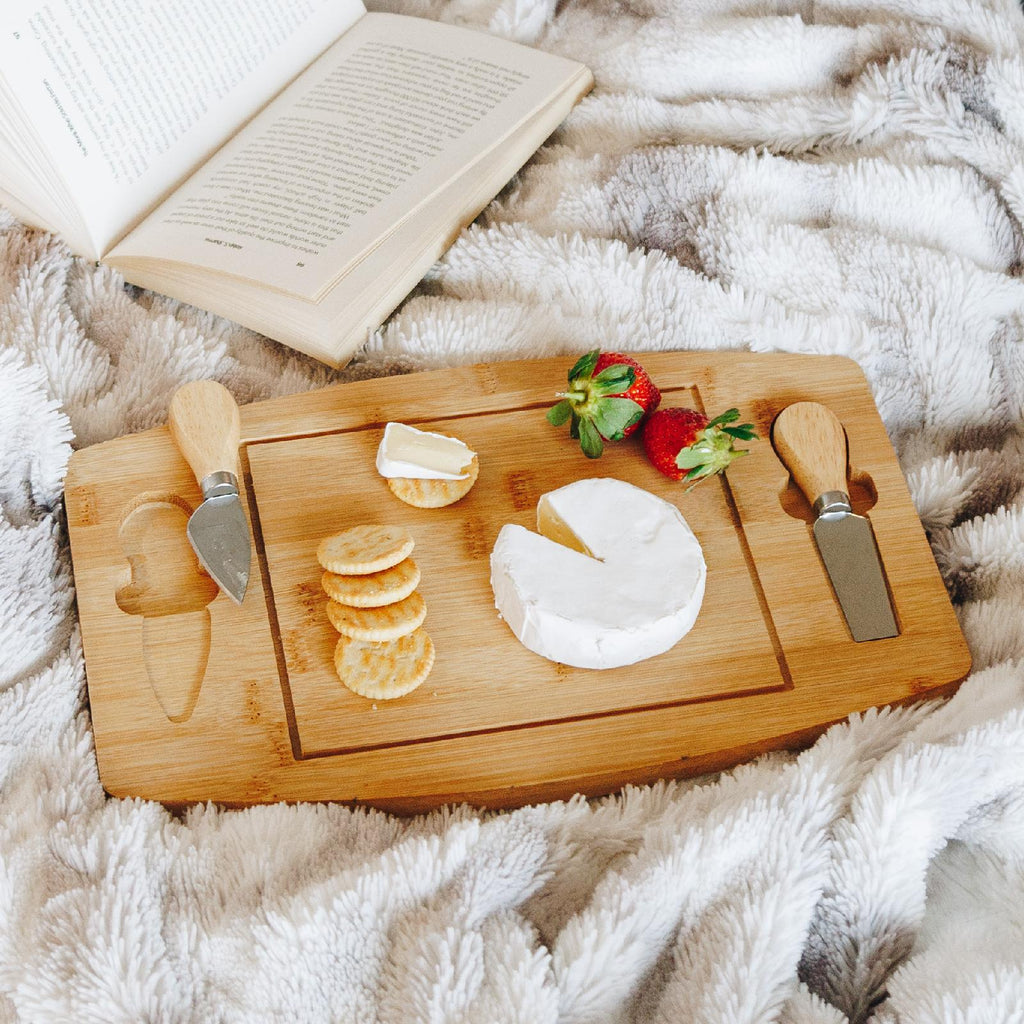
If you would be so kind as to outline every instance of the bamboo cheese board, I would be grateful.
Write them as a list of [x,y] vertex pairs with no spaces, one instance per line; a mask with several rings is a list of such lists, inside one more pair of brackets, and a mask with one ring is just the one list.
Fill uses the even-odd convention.
[[[607,447],[601,460],[586,460],[573,440],[543,418],[573,358],[498,363],[350,383],[242,407],[239,456],[246,511],[254,540],[253,574],[242,606],[232,603],[200,569],[184,535],[188,516],[201,500],[198,484],[164,427],[76,451],[66,480],[66,504],[100,776],[111,795],[152,798],[173,806],[208,800],[233,805],[288,800],[338,800],[409,813],[453,801],[505,807],[720,769],[767,750],[799,747],[854,711],[951,693],[971,668],[968,651],[866,380],[856,364],[844,358],[779,354],[676,352],[639,356],[663,392],[662,405],[691,405],[714,413],[735,405],[760,431],[749,455],[688,493],[647,464],[637,437]],[[592,475],[623,479],[677,504],[703,547],[708,572],[705,598],[693,630],[664,654],[620,669],[579,669],[548,661],[523,647],[496,613],[489,580],[489,554],[500,527],[513,521],[533,530],[541,494]],[[340,685],[331,658],[337,636],[327,619],[315,551],[322,536],[359,523],[396,523],[411,531],[437,660],[426,682],[406,698],[373,702]],[[836,414],[848,434],[850,503],[872,523],[900,629],[895,637],[858,644],[852,640],[810,533],[814,513],[767,440],[776,414],[797,401],[819,402]],[[415,509],[394,498],[373,465],[384,423],[394,420],[458,436],[479,453],[480,479],[464,499],[443,509]]]

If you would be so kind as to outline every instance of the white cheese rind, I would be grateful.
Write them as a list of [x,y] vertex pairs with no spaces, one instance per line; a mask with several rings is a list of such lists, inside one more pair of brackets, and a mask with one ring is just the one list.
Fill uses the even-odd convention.
[[381,475],[388,478],[463,480],[470,475],[464,471],[475,454],[463,441],[440,434],[426,431],[398,422],[388,422],[376,454],[376,468]]
[[667,651],[692,628],[702,603],[707,570],[698,540],[675,505],[621,480],[598,478],[578,481],[541,498],[595,557],[576,551],[513,523],[502,527],[491,555],[491,583],[499,613],[525,647],[551,660],[583,668],[612,668],[634,663]]

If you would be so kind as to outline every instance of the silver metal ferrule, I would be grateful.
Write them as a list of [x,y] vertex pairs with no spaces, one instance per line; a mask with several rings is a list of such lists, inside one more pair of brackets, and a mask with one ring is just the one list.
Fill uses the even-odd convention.
[[840,491],[834,490],[823,492],[815,501],[813,507],[815,513],[818,517],[830,513],[852,513],[852,507],[847,493]]
[[238,495],[239,491],[237,478],[233,473],[226,471],[218,471],[208,475],[202,480],[200,485],[204,500],[216,497],[232,495]]

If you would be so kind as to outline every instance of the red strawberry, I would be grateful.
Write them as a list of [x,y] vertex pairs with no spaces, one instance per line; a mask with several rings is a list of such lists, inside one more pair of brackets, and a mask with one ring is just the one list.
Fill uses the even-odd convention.
[[724,471],[733,460],[748,453],[747,449],[734,449],[733,440],[751,440],[757,437],[752,423],[728,426],[739,419],[739,411],[734,408],[709,421],[706,415],[696,410],[683,408],[665,408],[654,413],[646,420],[642,440],[648,458],[659,471],[672,479],[696,482],[704,478]]
[[547,412],[547,420],[557,427],[571,419],[570,436],[579,438],[583,452],[589,458],[598,458],[603,450],[602,440],[618,440],[627,437],[635,431],[646,414],[656,409],[660,401],[660,392],[641,365],[628,356],[594,349],[579,359],[568,372],[569,390],[559,394],[561,401]]

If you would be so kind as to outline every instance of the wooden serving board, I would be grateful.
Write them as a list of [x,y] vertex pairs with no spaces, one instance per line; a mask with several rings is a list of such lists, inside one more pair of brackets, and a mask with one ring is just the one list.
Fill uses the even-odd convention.
[[[813,515],[766,439],[750,443],[751,454],[687,494],[648,465],[637,438],[608,446],[601,460],[586,460],[565,430],[548,426],[542,414],[564,382],[571,358],[483,365],[348,384],[243,407],[240,458],[255,549],[254,570],[243,606],[233,605],[199,568],[184,536],[188,515],[201,499],[197,484],[164,427],[76,452],[66,480],[66,501],[99,769],[107,791],[179,804],[208,800],[238,805],[279,800],[341,800],[412,812],[455,799],[503,807],[722,768],[765,750],[799,746],[855,710],[950,693],[970,669],[969,654],[866,381],[856,364],[843,358],[739,353],[660,353],[640,357],[663,390],[663,404],[701,406],[713,414],[735,404],[767,439],[775,415],[793,401],[819,401],[834,411],[848,431],[852,504],[871,519],[901,626],[899,637],[857,644],[849,634],[809,531]],[[597,672],[552,663],[523,648],[496,613],[489,582],[489,552],[504,522],[533,527],[540,494],[588,475],[628,480],[677,504],[705,549],[708,586],[696,626],[673,650],[633,666]],[[428,681],[406,698],[375,702],[356,696],[339,683],[331,661],[336,635],[327,619],[315,549],[325,534],[366,522],[400,523],[412,531],[437,659]],[[384,424],[391,419],[457,435],[479,453],[480,479],[463,501],[443,509],[417,510],[393,498],[373,464]]]

